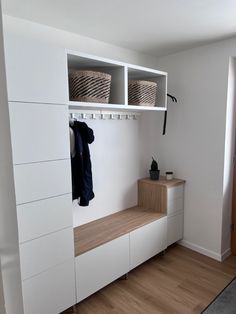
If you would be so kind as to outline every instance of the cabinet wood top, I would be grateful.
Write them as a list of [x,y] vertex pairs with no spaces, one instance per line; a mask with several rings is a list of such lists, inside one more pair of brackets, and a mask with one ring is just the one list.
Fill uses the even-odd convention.
[[169,187],[173,187],[179,185],[185,184],[186,181],[181,179],[175,178],[171,180],[166,180],[165,177],[161,176],[159,180],[152,180],[148,178],[144,178],[139,180],[140,181],[151,184],[156,185],[164,186],[168,188]]
[[165,214],[145,209],[141,207],[136,206],[113,214],[97,220],[91,222],[78,227],[74,228],[75,252],[75,256],[80,255],[92,249],[117,238],[134,230],[138,228],[161,218],[165,216]]

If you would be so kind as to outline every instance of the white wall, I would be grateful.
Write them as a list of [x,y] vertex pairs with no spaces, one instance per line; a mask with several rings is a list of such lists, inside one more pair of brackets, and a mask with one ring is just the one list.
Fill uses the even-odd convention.
[[[186,179],[185,202],[184,238],[183,244],[212,257],[220,260],[223,254],[228,252],[230,246],[229,239],[230,226],[229,220],[231,208],[230,195],[231,186],[229,185],[225,188],[225,176],[231,177],[230,170],[232,166],[227,168],[227,173],[224,173],[224,166],[231,156],[225,152],[225,146],[227,101],[229,57],[236,54],[236,39],[231,39],[193,49],[158,59],[157,68],[164,69],[168,72],[168,92],[176,96],[178,100],[178,104],[173,104],[169,101],[167,132],[165,136],[161,136],[161,125],[163,117],[148,116],[152,121],[146,129],[146,138],[144,150],[150,154],[154,152],[159,159],[162,172],[173,170],[176,176]],[[155,139],[156,145],[152,148],[147,139]],[[228,203],[223,205],[223,199],[229,199]],[[143,155],[143,166],[147,162]],[[228,128],[228,134],[235,131]]]
[[12,157],[8,108],[6,86],[4,54],[2,31],[2,25],[1,6],[0,9],[0,152],[0,204],[0,263],[3,285],[3,291],[5,302],[5,306],[7,314],[19,314],[23,313],[20,272],[18,242],[18,234],[16,216],[16,210],[14,189],[13,176]]
[[[140,124],[139,120],[95,120],[97,121],[90,120],[86,123],[94,130],[95,136],[95,142],[90,145],[93,173],[95,199],[90,202],[89,207],[79,207],[74,202],[74,227],[137,204],[137,179],[139,179],[141,171],[140,166]],[[12,39],[10,40],[25,38],[37,38],[38,42],[54,44],[64,48],[87,53],[94,55],[146,66],[152,66],[156,63],[156,59],[125,49],[121,48],[81,36],[34,23],[23,20],[5,16],[4,23],[4,30],[5,40]],[[39,56],[35,56],[35,63]]]

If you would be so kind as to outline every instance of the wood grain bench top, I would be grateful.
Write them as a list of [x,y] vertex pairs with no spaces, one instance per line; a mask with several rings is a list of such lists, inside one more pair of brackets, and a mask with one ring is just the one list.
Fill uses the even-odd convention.
[[105,217],[80,226],[74,228],[75,252],[75,256],[80,255],[90,250],[121,236],[130,232],[138,228],[161,218],[165,216],[165,214],[153,211],[140,207],[136,206],[113,214]]
[[169,188],[167,187],[172,187],[184,184],[186,181],[181,179],[175,178],[174,178],[171,180],[166,180],[164,176],[162,176],[161,175],[160,180],[151,180],[148,178],[141,179],[138,181],[140,181],[154,185],[156,185],[163,186]]

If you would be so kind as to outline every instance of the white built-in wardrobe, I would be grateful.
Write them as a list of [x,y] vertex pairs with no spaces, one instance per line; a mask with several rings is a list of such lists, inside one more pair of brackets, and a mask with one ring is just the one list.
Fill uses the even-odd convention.
[[[68,124],[69,110],[68,71],[68,60],[66,51],[63,47],[51,45],[37,40],[37,38],[27,38],[9,35],[5,39],[5,55],[12,144],[17,216],[18,223],[19,245],[24,310],[24,314],[57,314],[76,303],[74,241],[73,224],[69,134]],[[167,74],[153,71],[148,74],[158,81],[161,88],[158,98],[162,104],[161,108],[155,110],[165,110],[166,102]],[[114,67],[108,64],[109,71],[116,71],[118,77],[123,77],[124,83],[127,84],[129,75],[135,75],[144,70],[137,68],[129,71],[128,66],[117,63]],[[127,105],[124,109],[129,110],[127,102],[127,90],[117,94],[118,86],[114,93],[118,99],[123,98]],[[136,172],[136,178],[133,182],[132,190],[136,189],[134,185],[141,174]],[[76,55],[69,60],[72,64],[76,59],[81,61]],[[115,109],[122,109],[119,104]],[[137,198],[135,193],[133,199]]]

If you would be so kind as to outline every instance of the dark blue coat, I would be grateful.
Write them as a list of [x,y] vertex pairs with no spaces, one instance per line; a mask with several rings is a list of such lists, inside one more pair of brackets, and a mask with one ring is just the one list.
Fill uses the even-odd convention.
[[83,122],[75,121],[72,127],[75,138],[75,156],[71,158],[72,174],[72,192],[73,200],[80,198],[79,203],[80,206],[88,206],[90,200],[94,198],[93,186],[92,177],[92,167],[90,157],[89,147],[88,144],[90,144],[94,141],[94,137],[93,130],[87,126],[87,124]]

